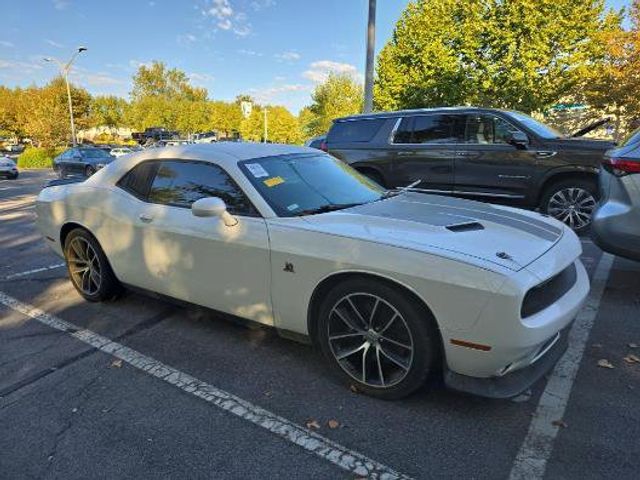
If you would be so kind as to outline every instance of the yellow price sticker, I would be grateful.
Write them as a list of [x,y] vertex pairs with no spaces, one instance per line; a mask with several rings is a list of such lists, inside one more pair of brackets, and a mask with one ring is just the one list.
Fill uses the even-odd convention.
[[278,176],[274,177],[264,180],[264,184],[268,187],[272,187],[276,186],[285,182],[285,181],[282,177]]

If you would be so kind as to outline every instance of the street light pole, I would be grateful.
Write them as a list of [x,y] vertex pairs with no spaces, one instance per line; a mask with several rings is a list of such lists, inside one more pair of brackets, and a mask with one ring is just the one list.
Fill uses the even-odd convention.
[[374,70],[375,28],[376,6],[376,0],[369,0],[368,24],[367,33],[367,41],[366,64],[365,76],[364,97],[364,113],[370,113],[373,108],[373,92]]
[[75,129],[71,92],[68,76],[72,65],[78,55],[88,49],[84,47],[79,47],[66,64],[64,64],[58,59],[51,57],[44,58],[44,61],[56,63],[59,66],[61,74],[65,81],[67,93],[70,119],[72,146],[76,147],[77,143]]

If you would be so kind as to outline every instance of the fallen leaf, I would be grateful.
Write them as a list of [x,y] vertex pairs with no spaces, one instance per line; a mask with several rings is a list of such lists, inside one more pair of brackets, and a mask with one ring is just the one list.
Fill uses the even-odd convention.
[[628,347],[634,349],[639,347],[639,345],[635,343],[630,343],[629,342]]
[[633,354],[629,354],[623,358],[628,363],[632,364],[636,363],[640,363],[640,358],[637,356]]
[[120,368],[122,367],[123,363],[124,362],[120,359],[116,359],[118,360],[114,360],[111,364],[111,367]]
[[339,427],[340,425],[338,421],[332,419],[328,421],[327,424],[330,429],[335,429]]
[[78,410],[78,408],[73,408],[72,411],[72,413],[76,413]]
[[562,420],[554,420],[553,422],[552,420],[552,425],[557,427],[566,428],[568,427],[567,423]]
[[606,359],[600,359],[597,363],[598,366],[604,368],[612,369],[615,368],[613,364],[612,364]]
[[306,427],[309,429],[317,430],[321,428],[320,427],[319,423],[315,420],[314,421],[313,419],[306,422]]
[[360,393],[356,385],[351,384],[350,386],[350,390],[354,393]]

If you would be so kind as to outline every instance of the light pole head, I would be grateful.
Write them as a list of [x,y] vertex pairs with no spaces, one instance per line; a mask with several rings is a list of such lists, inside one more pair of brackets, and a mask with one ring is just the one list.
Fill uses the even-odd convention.
[[88,50],[86,47],[82,46],[81,46],[79,47],[78,48],[78,53],[81,53]]
[[43,61],[47,62],[51,62],[53,60],[49,57],[45,57],[44,56]]

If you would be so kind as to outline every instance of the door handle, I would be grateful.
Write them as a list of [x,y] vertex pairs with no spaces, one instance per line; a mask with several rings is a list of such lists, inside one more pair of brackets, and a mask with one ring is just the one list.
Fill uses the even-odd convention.
[[554,156],[558,153],[555,151],[538,151],[537,150],[536,155],[538,158],[549,158]]
[[143,222],[145,223],[149,223],[153,221],[153,217],[150,215],[143,213],[139,215],[139,219]]

